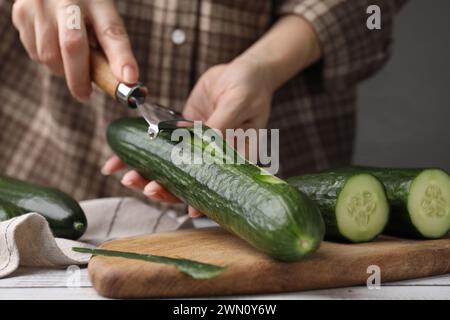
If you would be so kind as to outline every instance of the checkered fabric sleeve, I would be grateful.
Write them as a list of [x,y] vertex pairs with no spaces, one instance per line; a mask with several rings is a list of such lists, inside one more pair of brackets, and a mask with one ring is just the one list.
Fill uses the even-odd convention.
[[[326,90],[345,90],[372,75],[381,68],[388,59],[390,55],[392,39],[393,19],[395,15],[407,0],[284,0],[277,2],[276,12],[278,15],[293,14],[300,15],[312,24],[320,40],[323,54],[323,84]],[[367,9],[373,5],[379,6],[381,15],[381,29],[369,29],[366,24],[370,14]]]

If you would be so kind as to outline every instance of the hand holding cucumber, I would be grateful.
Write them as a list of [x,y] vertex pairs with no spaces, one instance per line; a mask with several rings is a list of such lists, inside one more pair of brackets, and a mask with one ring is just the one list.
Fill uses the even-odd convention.
[[[121,182],[124,186],[131,189],[142,190],[145,196],[154,201],[168,203],[182,203],[179,199],[173,195],[157,182],[148,180],[144,178],[135,170],[131,170],[124,174]],[[105,175],[111,175],[126,169],[127,166],[116,156],[112,156],[105,164],[102,169],[102,173]],[[190,217],[195,218],[202,215],[199,211],[189,206],[188,210]]]

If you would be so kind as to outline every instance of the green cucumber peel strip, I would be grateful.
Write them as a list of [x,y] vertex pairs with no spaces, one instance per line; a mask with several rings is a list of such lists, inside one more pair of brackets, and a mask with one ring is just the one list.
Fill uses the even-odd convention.
[[225,267],[209,264],[186,259],[180,259],[160,256],[127,252],[116,251],[100,249],[93,249],[77,247],[73,247],[72,250],[81,253],[86,253],[98,256],[116,257],[151,262],[165,264],[175,266],[180,271],[190,276],[195,279],[209,279],[219,275],[227,269]]

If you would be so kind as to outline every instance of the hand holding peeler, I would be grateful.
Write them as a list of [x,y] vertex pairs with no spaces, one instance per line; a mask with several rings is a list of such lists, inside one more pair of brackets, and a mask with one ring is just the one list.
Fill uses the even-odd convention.
[[94,83],[110,96],[123,105],[129,108],[138,110],[141,116],[145,119],[149,126],[148,131],[150,138],[156,138],[162,129],[174,129],[182,127],[191,127],[193,122],[183,118],[182,114],[168,107],[162,106],[154,102],[148,101],[147,97],[148,89],[139,83],[131,85],[119,82],[112,73],[108,62],[104,54],[97,49],[91,49],[90,59],[91,69],[91,77]]

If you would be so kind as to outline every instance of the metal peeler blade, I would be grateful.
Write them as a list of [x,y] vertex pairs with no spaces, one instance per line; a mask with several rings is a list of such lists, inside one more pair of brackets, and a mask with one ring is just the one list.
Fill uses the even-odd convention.
[[150,138],[156,138],[162,129],[174,129],[184,127],[190,127],[193,125],[193,121],[185,119],[182,114],[168,107],[162,106],[156,103],[146,101],[147,89],[139,84],[133,87],[130,87],[122,83],[117,87],[117,91],[116,93],[118,100],[132,108],[137,108],[141,116],[145,119],[149,126],[148,131]]
[[150,138],[156,138],[160,130],[167,129],[174,129],[184,127],[190,127],[194,124],[192,121],[184,119],[182,114],[170,108],[162,106],[158,104],[149,102],[137,102],[137,108],[142,117],[146,120],[149,125],[148,132]]

